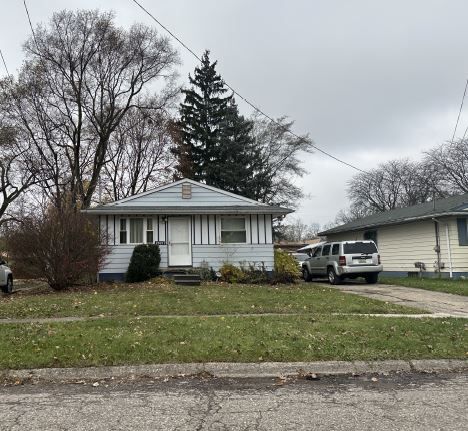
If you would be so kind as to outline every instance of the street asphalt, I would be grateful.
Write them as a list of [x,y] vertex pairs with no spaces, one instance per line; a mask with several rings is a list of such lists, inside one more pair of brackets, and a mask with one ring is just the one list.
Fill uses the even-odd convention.
[[468,373],[396,373],[387,375],[341,376],[328,376],[318,380],[269,378],[265,379],[220,379],[209,377],[124,381],[111,380],[97,382],[69,384],[8,385],[0,388],[0,429],[13,431],[60,430],[86,431],[113,430],[269,430],[408,430],[466,430],[468,421]]

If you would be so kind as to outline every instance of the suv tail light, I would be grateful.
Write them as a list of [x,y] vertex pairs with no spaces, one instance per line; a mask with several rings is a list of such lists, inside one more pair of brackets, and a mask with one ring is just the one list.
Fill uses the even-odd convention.
[[346,264],[346,257],[344,256],[339,256],[339,260],[338,262],[339,266],[345,266]]
[[381,262],[381,257],[379,253],[378,258],[378,263],[380,266]]

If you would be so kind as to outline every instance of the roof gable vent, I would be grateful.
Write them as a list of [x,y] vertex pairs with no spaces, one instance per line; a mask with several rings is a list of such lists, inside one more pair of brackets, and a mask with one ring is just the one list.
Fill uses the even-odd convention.
[[192,188],[191,184],[187,183],[183,183],[185,184],[182,184],[182,199],[191,199],[192,197]]

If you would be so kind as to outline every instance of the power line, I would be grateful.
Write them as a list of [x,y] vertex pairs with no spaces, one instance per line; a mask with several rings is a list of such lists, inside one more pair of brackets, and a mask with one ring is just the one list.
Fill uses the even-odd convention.
[[[275,124],[298,139],[303,140],[304,138],[298,135],[274,119],[274,118],[267,114],[243,96],[228,83],[224,82],[227,87],[236,95],[256,111]],[[131,0],[151,18],[189,52],[199,61],[202,61],[200,57],[178,37],[158,20],[158,19],[136,0]],[[367,172],[331,154],[312,143],[312,145],[316,150],[340,163],[352,168],[363,173],[367,173]]]
[[[465,98],[467,90],[468,84],[468,78],[465,85],[465,86],[463,95],[458,114],[457,119],[453,133],[451,141],[453,143],[457,129],[459,122],[460,116],[462,111]],[[466,135],[467,131],[465,130],[463,137]]]
[[10,76],[10,74],[4,58],[2,50],[0,48],[0,55],[2,59],[3,64],[8,76]]

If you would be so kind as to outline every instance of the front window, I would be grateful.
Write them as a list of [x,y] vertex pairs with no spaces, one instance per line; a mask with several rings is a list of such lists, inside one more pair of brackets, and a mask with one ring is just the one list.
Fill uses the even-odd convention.
[[153,220],[152,218],[148,218],[147,221],[146,240],[146,241],[148,244],[152,244],[154,239],[153,232]]
[[127,234],[126,221],[128,221],[124,218],[121,218],[120,221],[120,244],[126,244],[127,242]]
[[246,243],[247,236],[246,231],[245,218],[241,217],[221,217],[221,243]]
[[130,221],[130,243],[135,244],[143,243],[143,219],[141,218],[131,218]]

